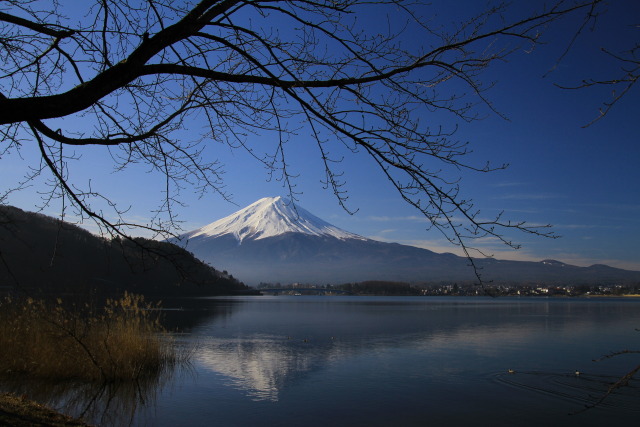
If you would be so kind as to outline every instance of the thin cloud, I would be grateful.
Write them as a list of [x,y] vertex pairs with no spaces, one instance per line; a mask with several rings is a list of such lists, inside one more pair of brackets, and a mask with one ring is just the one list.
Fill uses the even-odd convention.
[[500,182],[502,183],[498,183],[492,184],[492,187],[500,188],[509,187],[515,187],[524,186],[525,184],[526,183],[518,182]]
[[554,224],[554,228],[573,229],[579,230],[580,229],[619,229],[624,227],[618,225],[596,224]]
[[368,216],[367,219],[372,221],[383,222],[397,222],[401,221],[424,222],[428,222],[427,218],[421,216],[413,215],[408,216],[400,216],[396,217],[384,216]]
[[397,229],[386,229],[378,231],[382,234],[394,233],[397,232]]
[[625,211],[640,211],[640,204],[635,204],[613,203],[584,203],[582,204],[572,204],[572,206],[578,207],[582,210],[585,208],[594,208],[605,209],[610,211],[614,210]]
[[493,197],[493,199],[500,200],[547,200],[565,198],[565,196],[559,194],[553,193],[513,193],[500,196]]

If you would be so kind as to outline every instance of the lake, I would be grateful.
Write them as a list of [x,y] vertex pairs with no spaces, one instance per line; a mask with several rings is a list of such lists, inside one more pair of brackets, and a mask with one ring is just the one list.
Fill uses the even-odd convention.
[[640,298],[554,298],[289,296],[263,296],[180,300],[167,303],[166,320],[175,333],[175,345],[192,348],[191,364],[145,391],[103,392],[90,398],[92,407],[76,395],[64,397],[68,409],[83,413],[102,425],[169,426],[436,426],[443,425],[596,426],[618,422],[636,422],[640,413],[640,393],[637,380],[610,395],[596,407],[583,411],[605,394],[609,385],[640,363],[640,354],[626,354],[596,362],[592,361],[617,350],[640,350]]

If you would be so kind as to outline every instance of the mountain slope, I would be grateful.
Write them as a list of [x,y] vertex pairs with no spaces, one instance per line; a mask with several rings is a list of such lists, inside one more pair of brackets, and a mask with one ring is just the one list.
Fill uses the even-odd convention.
[[246,239],[257,240],[289,233],[298,233],[315,236],[329,236],[341,239],[354,239],[367,240],[355,234],[344,231],[313,215],[304,209],[293,204],[287,199],[280,197],[268,197],[257,201],[236,213],[181,236],[181,238],[191,239],[199,237],[210,238],[231,235],[240,243]]
[[89,295],[94,292],[113,294],[125,290],[150,296],[223,295],[247,289],[244,285],[205,264],[183,249],[169,243],[138,238],[134,241],[102,239],[76,226],[44,215],[23,211],[17,208],[0,205],[0,287],[7,289],[17,288],[31,292],[40,291],[59,294],[68,293]]
[[[333,284],[369,280],[383,280],[413,282],[463,282],[476,280],[467,259],[450,254],[440,254],[424,249],[398,244],[375,241],[340,229],[316,217],[285,199],[277,197],[263,199],[227,217],[181,236],[177,242],[203,260],[231,272],[246,283],[252,285],[264,282]],[[600,266],[578,267],[551,260],[536,262],[523,262],[488,259],[476,259],[484,280],[492,280],[498,283],[577,284],[640,283],[640,273]]]

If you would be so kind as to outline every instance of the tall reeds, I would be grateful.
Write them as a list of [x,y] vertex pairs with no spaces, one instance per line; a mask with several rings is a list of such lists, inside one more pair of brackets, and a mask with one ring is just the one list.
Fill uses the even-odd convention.
[[55,380],[121,381],[136,380],[157,375],[176,363],[176,354],[159,321],[157,307],[145,303],[142,297],[125,293],[122,298],[108,300],[102,308],[96,308],[89,305],[65,307],[61,298],[49,302],[27,298],[18,300],[7,298],[0,302],[0,376],[24,375],[37,378]]

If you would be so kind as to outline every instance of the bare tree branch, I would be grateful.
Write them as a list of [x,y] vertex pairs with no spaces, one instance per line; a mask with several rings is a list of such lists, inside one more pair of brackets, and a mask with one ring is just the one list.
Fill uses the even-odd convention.
[[[8,1],[0,9],[0,127],[3,137],[1,150],[15,150],[23,144],[37,145],[43,163],[35,170],[50,172],[55,190],[82,214],[118,236],[135,224],[122,220],[123,211],[106,195],[71,182],[65,173],[78,158],[61,156],[62,147],[104,146],[118,171],[142,163],[163,176],[163,197],[151,224],[140,226],[158,233],[170,232],[176,223],[173,207],[181,204],[180,192],[191,187],[201,194],[210,190],[226,197],[220,164],[204,161],[203,149],[214,142],[245,150],[284,183],[294,201],[298,193],[293,170],[287,155],[287,142],[301,134],[316,149],[324,169],[324,183],[348,212],[356,211],[348,206],[341,152],[369,157],[405,201],[419,211],[455,245],[460,245],[472,264],[473,239],[490,236],[514,248],[519,247],[503,234],[513,229],[554,238],[547,228],[503,218],[501,213],[488,220],[483,218],[471,202],[461,196],[460,182],[451,175],[466,170],[483,173],[507,167],[468,162],[468,143],[455,140],[452,131],[424,121],[430,112],[446,113],[456,120],[478,120],[477,104],[496,112],[487,96],[483,72],[512,53],[519,44],[536,45],[542,30],[563,17],[580,12],[591,18],[600,0],[559,0],[537,13],[506,20],[506,5],[490,8],[449,31],[424,18],[430,10],[426,4],[402,0],[296,0],[202,0],[194,4],[166,0],[117,2],[110,0],[83,1],[83,10],[65,11],[62,6],[40,11],[33,2]],[[391,15],[398,24],[381,33],[359,21],[360,13],[373,11],[380,16]],[[195,116],[208,126],[192,141],[182,138]],[[92,208],[92,201],[107,204],[119,221],[108,220],[105,213]],[[253,144],[253,135],[272,141],[272,149]],[[61,154],[54,163],[52,153]]]

